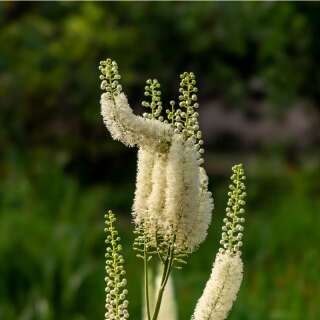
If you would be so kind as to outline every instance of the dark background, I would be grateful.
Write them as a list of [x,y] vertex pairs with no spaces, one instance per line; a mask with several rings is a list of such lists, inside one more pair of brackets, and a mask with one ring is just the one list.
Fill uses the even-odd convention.
[[104,249],[103,216],[106,209],[114,209],[118,214],[127,262],[131,319],[141,319],[141,266],[132,253],[132,228],[130,214],[135,182],[136,151],[113,141],[104,127],[100,116],[98,66],[100,60],[110,57],[118,62],[124,88],[135,111],[140,114],[145,79],[155,76],[162,85],[164,105],[177,96],[179,76],[182,71],[194,71],[199,84],[200,120],[205,140],[206,162],[216,206],[209,238],[190,259],[184,270],[174,274],[180,319],[189,319],[210,272],[212,261],[217,249],[231,165],[243,161],[247,172],[248,204],[244,251],[245,277],[238,299],[229,318],[240,320],[316,320],[320,318],[320,261],[319,257],[320,189],[320,109],[319,105],[320,93],[320,5],[316,3],[231,3],[214,2],[174,3],[137,2],[115,3],[82,2],[31,3],[5,2],[0,4],[0,320],[102,319],[104,307]]

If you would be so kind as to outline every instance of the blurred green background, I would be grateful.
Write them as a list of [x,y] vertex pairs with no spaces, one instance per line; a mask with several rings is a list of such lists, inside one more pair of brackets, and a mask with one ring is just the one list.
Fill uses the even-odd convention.
[[111,57],[118,62],[124,88],[135,111],[139,114],[145,79],[156,76],[162,84],[164,105],[177,96],[178,74],[186,70],[196,72],[199,86],[200,120],[205,138],[206,162],[216,206],[208,239],[191,258],[184,270],[174,274],[180,319],[189,319],[208,277],[217,246],[225,206],[229,172],[232,164],[242,161],[245,165],[248,178],[248,205],[244,252],[245,278],[238,299],[230,315],[230,320],[320,320],[320,231],[320,129],[320,43],[320,7],[318,3],[261,2],[257,3],[189,2],[130,2],[118,3],[78,2],[35,3],[1,2],[0,7],[0,320],[69,320],[104,319],[104,248],[103,217],[105,210],[111,208],[117,212],[124,245],[128,272],[131,319],[141,319],[141,266],[131,251],[132,240],[130,214],[135,182],[136,151],[113,141],[104,127],[99,112],[99,84],[97,67],[100,60]]

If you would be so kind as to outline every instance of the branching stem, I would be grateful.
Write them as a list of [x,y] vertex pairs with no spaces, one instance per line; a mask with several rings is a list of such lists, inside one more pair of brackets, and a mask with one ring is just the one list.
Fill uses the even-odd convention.
[[174,257],[174,240],[173,242],[168,249],[168,251],[166,259],[164,265],[162,277],[160,287],[158,293],[156,304],[152,320],[156,320],[158,317],[162,300],[163,295],[165,287],[169,278],[170,273],[172,268],[172,265]]

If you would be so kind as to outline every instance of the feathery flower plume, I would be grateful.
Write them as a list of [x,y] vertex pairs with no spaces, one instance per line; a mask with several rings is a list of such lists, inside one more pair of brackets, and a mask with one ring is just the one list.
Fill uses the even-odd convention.
[[208,227],[210,225],[212,217],[212,212],[214,208],[213,197],[212,199],[212,194],[208,189],[208,177],[205,170],[200,166],[199,171],[200,189],[198,214],[196,216],[196,220],[190,233],[190,238],[194,239],[194,242],[198,243],[202,243],[205,239],[207,235]]
[[114,139],[122,142],[128,146],[132,146],[137,145],[142,147],[145,146],[152,146],[156,149],[166,148],[173,132],[172,128],[167,124],[161,122],[154,119],[147,119],[134,115],[125,95],[122,91],[122,87],[118,81],[122,77],[119,75],[117,63],[108,59],[105,61],[100,62],[99,70],[101,71],[101,87],[105,92],[101,97],[101,113],[105,124]]
[[231,177],[232,182],[229,187],[230,191],[228,194],[229,198],[226,211],[228,216],[224,220],[222,238],[220,242],[222,246],[219,250],[214,262],[212,272],[201,297],[198,302],[192,320],[225,320],[236,298],[238,292],[242,281],[243,265],[241,257],[242,235],[244,218],[238,216],[244,213],[243,207],[245,203],[244,199],[246,195],[244,191],[245,187],[244,183],[245,177],[243,168],[241,164],[232,167],[233,173]]
[[202,295],[198,302],[193,316],[193,320],[222,320],[226,319],[236,297],[241,284],[243,267],[239,253],[233,255],[229,253],[218,253],[214,263],[211,275]]
[[[101,97],[101,112],[105,124],[114,139],[118,140],[128,146],[138,146],[138,155],[136,188],[133,206],[133,217],[136,237],[133,246],[138,258],[142,258],[144,262],[144,287],[145,307],[142,318],[150,320],[176,320],[176,310],[174,302],[172,281],[170,275],[172,267],[179,269],[185,263],[185,259],[206,238],[208,226],[211,222],[211,214],[214,206],[211,192],[208,189],[208,177],[203,166],[203,142],[198,120],[197,88],[194,73],[186,72],[180,75],[179,102],[170,101],[171,108],[166,110],[166,120],[162,115],[161,86],[157,79],[147,79],[145,87],[146,100],[141,103],[149,111],[140,116],[135,115],[129,105],[126,97],[119,82],[120,78],[116,62],[109,59],[100,63],[101,79],[101,87],[104,92]],[[233,167],[228,201],[222,231],[221,246],[213,264],[212,272],[192,317],[193,320],[225,320],[231,308],[241,285],[243,268],[241,257],[245,200],[246,195],[244,182],[245,178],[243,167],[239,164]],[[123,320],[129,317],[127,309],[128,304],[125,274],[121,252],[120,239],[114,227],[115,217],[110,210],[106,216],[107,249],[106,256],[106,320]],[[149,287],[150,279],[148,265],[154,256],[158,257],[161,263],[162,276],[157,276],[157,280],[151,279],[152,287]]]
[[[114,61],[108,59],[100,64],[102,89],[106,91],[101,97],[101,112],[103,119],[113,138],[120,141],[129,146],[138,146],[138,167],[135,198],[133,206],[133,217],[136,225],[143,225],[145,234],[155,247],[157,242],[157,237],[174,239],[174,245],[177,252],[192,252],[205,238],[208,226],[211,220],[212,202],[212,196],[207,190],[207,184],[200,184],[200,172],[205,170],[200,165],[204,162],[200,155],[203,153],[201,135],[197,119],[199,114],[194,110],[198,108],[196,82],[194,74],[185,72],[181,76],[179,103],[180,109],[174,110],[175,103],[171,101],[171,110],[167,111],[168,119],[164,120],[161,114],[162,107],[160,85],[157,79],[148,79],[145,88],[145,95],[150,101],[142,101],[143,106],[152,111],[141,117],[133,114],[119,82],[120,77],[117,65]],[[200,228],[194,227],[195,223],[199,224]]]
[[122,249],[121,245],[119,244],[120,238],[114,224],[116,220],[115,216],[110,209],[105,216],[105,231],[107,236],[106,241],[107,247],[105,255],[106,261],[106,276],[105,278],[106,286],[105,290],[106,294],[106,301],[105,306],[106,310],[105,315],[105,320],[124,320],[129,318],[128,307],[128,301],[126,298],[128,292],[126,288],[127,281],[125,277],[124,260],[121,253]]
[[164,225],[164,229],[170,234],[176,234],[176,243],[179,248],[185,248],[191,252],[200,244],[196,241],[200,238],[190,237],[190,233],[199,214],[199,198],[200,194],[199,181],[199,169],[196,156],[193,147],[186,142],[181,135],[174,135],[168,156],[168,161],[166,173],[167,178],[166,199],[164,213],[165,219],[162,220],[168,225]]
[[136,180],[135,199],[133,205],[133,217],[136,225],[140,225],[147,219],[148,213],[148,198],[151,193],[152,189],[152,177],[155,159],[154,154],[151,149],[138,148],[137,175]]

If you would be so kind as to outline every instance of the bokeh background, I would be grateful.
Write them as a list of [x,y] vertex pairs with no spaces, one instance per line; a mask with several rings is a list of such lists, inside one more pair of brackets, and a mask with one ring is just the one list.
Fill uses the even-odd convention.
[[131,319],[141,319],[141,265],[131,252],[132,230],[130,214],[135,182],[136,151],[113,141],[104,127],[99,112],[98,62],[110,56],[118,62],[124,88],[135,111],[140,114],[145,79],[157,77],[162,84],[164,105],[177,96],[178,74],[184,71],[194,71],[199,83],[200,119],[205,138],[206,162],[216,206],[208,239],[192,257],[183,271],[174,273],[180,319],[190,319],[191,313],[209,275],[212,261],[217,249],[231,165],[240,162],[245,163],[248,179],[248,204],[244,251],[245,277],[238,299],[228,319],[235,320],[320,320],[320,234],[319,230],[320,220],[320,63],[320,7],[318,3],[261,2],[257,3],[189,2],[174,3],[138,2],[115,3],[81,2],[32,3],[2,2],[0,9],[0,320],[70,320],[103,319],[104,307],[104,249],[103,216],[106,208],[117,211],[124,246],[128,272]]

